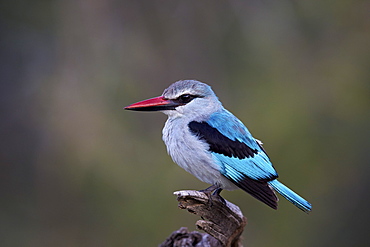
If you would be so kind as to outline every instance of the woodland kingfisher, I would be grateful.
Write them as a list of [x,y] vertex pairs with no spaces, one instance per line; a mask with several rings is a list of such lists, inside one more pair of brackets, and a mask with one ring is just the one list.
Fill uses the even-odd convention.
[[254,138],[242,122],[224,107],[209,85],[195,80],[180,80],[169,86],[161,96],[149,99],[129,105],[123,109],[138,111],[160,111],[167,115],[168,117],[162,132],[165,145],[169,154],[175,163],[202,181],[211,185],[205,192],[221,197],[220,193],[223,189],[232,190],[240,188],[272,208],[277,209],[278,198],[275,193],[276,191],[304,212],[310,212],[311,204],[286,186],[277,180],[278,176],[261,142]]

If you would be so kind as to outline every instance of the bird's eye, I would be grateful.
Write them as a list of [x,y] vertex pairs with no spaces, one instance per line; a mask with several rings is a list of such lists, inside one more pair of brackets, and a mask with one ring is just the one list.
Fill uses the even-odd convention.
[[181,103],[189,103],[192,99],[196,98],[192,95],[188,94],[184,94],[184,95],[179,96],[179,98],[178,98]]

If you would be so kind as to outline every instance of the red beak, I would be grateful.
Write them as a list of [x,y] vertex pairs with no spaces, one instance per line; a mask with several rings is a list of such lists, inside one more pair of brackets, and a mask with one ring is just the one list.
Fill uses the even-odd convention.
[[158,96],[160,97],[157,97],[138,102],[125,107],[123,108],[127,110],[144,111],[155,111],[170,110],[174,110],[177,106],[182,105],[171,100],[166,99],[162,96]]

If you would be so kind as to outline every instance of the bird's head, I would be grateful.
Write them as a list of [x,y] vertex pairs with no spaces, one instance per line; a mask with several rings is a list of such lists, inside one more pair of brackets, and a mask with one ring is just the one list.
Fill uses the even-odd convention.
[[135,103],[124,108],[125,110],[146,111],[160,111],[166,114],[170,117],[187,117],[193,119],[201,117],[206,117],[223,107],[220,102],[212,90],[211,87],[204,83],[194,80],[182,80],[171,84],[167,89],[166,88],[161,96],[149,99]]

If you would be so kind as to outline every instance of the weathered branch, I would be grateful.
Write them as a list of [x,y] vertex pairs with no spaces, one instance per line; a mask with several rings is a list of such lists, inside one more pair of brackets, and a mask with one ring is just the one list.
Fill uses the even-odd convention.
[[169,238],[165,242],[160,245],[160,247],[189,246],[203,247],[204,246],[217,246],[238,247],[242,246],[240,238],[247,221],[238,206],[226,201],[226,204],[219,201],[217,197],[213,197],[209,198],[209,195],[205,193],[197,191],[188,190],[174,192],[179,202],[179,208],[186,209],[190,212],[200,216],[203,219],[196,222],[197,228],[206,232],[207,233],[191,232],[189,233],[186,228],[181,228],[180,230],[173,232]]

